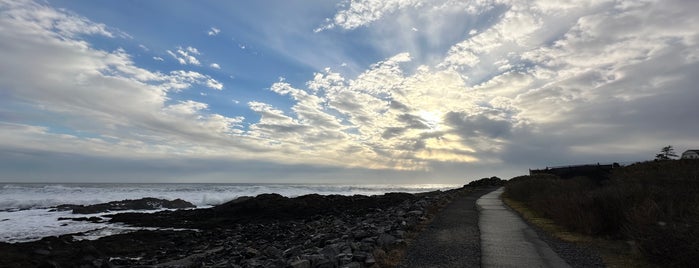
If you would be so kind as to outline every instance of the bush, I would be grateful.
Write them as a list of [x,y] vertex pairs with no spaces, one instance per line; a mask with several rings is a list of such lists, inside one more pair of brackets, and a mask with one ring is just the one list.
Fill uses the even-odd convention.
[[503,180],[498,177],[494,176],[489,178],[484,178],[470,182],[466,185],[463,187],[471,187],[490,186],[501,186],[505,184],[506,180]]
[[569,230],[590,235],[603,236],[634,241],[640,251],[651,261],[665,265],[676,266],[691,266],[699,257],[699,161],[656,161],[636,164],[615,170],[609,181],[597,183],[582,177],[564,180],[552,175],[521,176],[511,179],[506,185],[505,194],[510,198],[522,202],[543,216],[551,219]]

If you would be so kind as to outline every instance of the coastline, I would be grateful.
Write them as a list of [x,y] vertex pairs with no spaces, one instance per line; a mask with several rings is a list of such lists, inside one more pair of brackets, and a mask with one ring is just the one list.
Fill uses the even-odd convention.
[[85,266],[89,267],[134,266],[146,265],[153,266],[218,266],[237,265],[243,267],[370,267],[382,261],[386,252],[406,246],[410,238],[433,217],[437,209],[452,200],[455,195],[473,191],[473,186],[456,189],[413,194],[405,193],[395,193],[373,196],[306,195],[294,198],[271,194],[265,194],[250,198],[237,199],[212,208],[188,210],[164,211],[150,214],[138,213],[123,213],[112,216],[110,222],[126,223],[133,226],[168,228],[164,230],[145,230],[109,236],[94,240],[74,240],[72,235],[44,238],[38,241],[12,244],[0,243],[0,257],[3,267],[22,267],[47,265],[51,267]]

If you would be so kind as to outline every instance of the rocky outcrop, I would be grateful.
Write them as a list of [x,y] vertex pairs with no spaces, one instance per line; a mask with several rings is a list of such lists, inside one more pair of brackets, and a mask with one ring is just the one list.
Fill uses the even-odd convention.
[[90,214],[107,212],[112,211],[137,210],[173,209],[192,208],[197,207],[189,202],[179,199],[171,200],[152,198],[140,198],[142,199],[130,200],[130,199],[90,205],[78,205],[66,204],[57,206],[55,209],[61,211],[72,210],[72,214]]
[[70,235],[33,242],[14,244],[0,244],[0,256],[20,266],[36,266],[48,263],[60,266],[144,266],[161,265],[179,267],[200,266],[223,267],[373,267],[393,249],[405,245],[410,236],[428,219],[435,208],[443,205],[457,194],[461,194],[468,190],[458,189],[452,191],[417,194],[396,193],[379,196],[330,196],[312,195],[290,198],[272,194],[239,199],[210,209],[167,211],[152,214],[136,213],[125,213],[113,215],[111,221],[141,226],[187,228],[197,229],[178,231],[170,230],[142,231],[105,237],[94,241],[73,241]]

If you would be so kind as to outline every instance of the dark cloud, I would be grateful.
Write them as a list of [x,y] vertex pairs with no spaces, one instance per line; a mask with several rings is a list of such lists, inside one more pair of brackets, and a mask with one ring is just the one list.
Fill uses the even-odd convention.
[[483,114],[471,114],[460,112],[450,112],[444,115],[444,123],[455,129],[456,133],[463,137],[479,137],[498,138],[509,137],[513,126],[511,121],[500,119],[495,119]]

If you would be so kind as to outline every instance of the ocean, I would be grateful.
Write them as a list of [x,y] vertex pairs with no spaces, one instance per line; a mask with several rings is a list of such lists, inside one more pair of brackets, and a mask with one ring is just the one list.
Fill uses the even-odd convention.
[[412,193],[452,189],[463,185],[433,184],[390,185],[307,184],[183,184],[133,184],[77,183],[43,184],[37,183],[0,183],[0,242],[7,242],[11,243],[38,240],[44,237],[75,233],[83,233],[74,239],[95,239],[105,236],[142,229],[118,224],[63,220],[59,221],[59,217],[80,217],[103,216],[110,213],[75,215],[68,211],[51,211],[52,207],[63,204],[87,205],[127,199],[135,199],[150,197],[172,200],[178,198],[191,202],[199,208],[215,206],[242,196],[254,196],[265,193],[275,193],[290,197],[308,194],[371,195],[378,195],[390,192],[405,192]]

